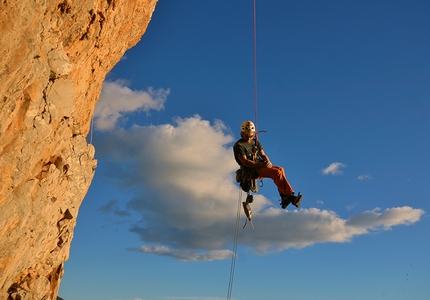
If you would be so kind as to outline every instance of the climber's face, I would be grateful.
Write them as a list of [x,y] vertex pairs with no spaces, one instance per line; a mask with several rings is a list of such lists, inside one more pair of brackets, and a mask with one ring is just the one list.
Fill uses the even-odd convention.
[[255,134],[255,132],[242,132],[241,135],[244,140],[252,140],[254,138]]

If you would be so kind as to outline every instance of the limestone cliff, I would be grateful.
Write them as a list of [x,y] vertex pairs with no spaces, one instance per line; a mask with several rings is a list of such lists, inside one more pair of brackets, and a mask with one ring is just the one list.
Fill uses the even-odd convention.
[[0,299],[56,299],[65,261],[68,256],[79,207],[90,185],[96,165],[93,146],[86,143],[93,111],[99,96],[105,76],[120,59],[125,51],[137,43],[145,31],[155,8],[156,0],[1,0],[0,5],[0,234]]

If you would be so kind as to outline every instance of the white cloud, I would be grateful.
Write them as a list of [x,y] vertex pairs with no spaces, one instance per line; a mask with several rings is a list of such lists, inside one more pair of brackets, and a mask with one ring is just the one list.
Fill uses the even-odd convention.
[[379,207],[373,210],[355,214],[348,220],[346,225],[352,228],[365,228],[373,230],[381,228],[385,229],[389,229],[393,226],[400,225],[409,225],[414,223],[420,220],[421,216],[425,212],[422,210],[418,210],[408,206],[400,207],[390,208],[381,213]]
[[369,180],[373,179],[371,175],[365,174],[367,175],[361,175],[356,178],[361,181],[367,180]]
[[[185,119],[175,119],[176,125],[167,124],[156,126],[135,126],[128,131],[121,129],[104,133],[97,140],[98,153],[111,170],[110,177],[116,177],[120,186],[133,193],[134,197],[121,208],[118,202],[109,202],[103,207],[103,211],[116,212],[126,210],[140,215],[140,221],[134,221],[129,230],[141,238],[143,245],[130,250],[167,256],[186,261],[205,261],[225,259],[231,257],[230,249],[234,239],[236,216],[240,193],[233,175],[238,166],[234,160],[231,144],[234,140],[220,120],[212,124],[197,116]],[[425,211],[408,207],[389,208],[382,212],[375,210],[353,215],[348,219],[340,218],[334,211],[312,208],[297,210],[282,210],[279,205],[271,202],[259,193],[252,204],[254,228],[241,229],[239,243],[249,247],[261,254],[279,251],[293,247],[300,248],[318,243],[333,242],[348,242],[355,236],[366,234],[370,231],[386,230],[397,225],[409,225],[419,221]],[[265,188],[277,189],[273,184],[266,184]],[[246,220],[241,212],[241,225]],[[241,194],[243,202],[245,195]]]
[[[279,209],[269,210],[263,211],[256,215],[254,220],[255,230],[251,234],[245,233],[242,237],[242,243],[247,244],[261,253],[284,250],[292,247],[297,248],[301,248],[319,243],[330,242],[337,242],[341,243],[350,241],[355,236],[366,234],[370,231],[385,230],[397,225],[408,225],[418,221],[425,211],[419,209],[414,209],[410,207],[400,207],[398,208],[388,209],[381,213],[370,212],[360,213],[352,216],[347,220],[340,218],[334,211],[316,209],[316,208],[303,209],[299,211],[283,211]],[[283,227],[287,230],[275,230]]]
[[134,112],[147,112],[151,110],[159,111],[163,109],[167,97],[170,92],[169,90],[161,89],[155,90],[151,87],[146,91],[134,91],[129,88],[124,81],[119,80],[114,82],[104,82],[100,98],[95,109],[94,116],[95,128],[99,130],[112,130],[116,125],[118,121],[124,118],[126,114]]
[[343,173],[342,168],[346,168],[347,167],[346,164],[345,164],[338,162],[333,162],[335,163],[331,163],[327,168],[322,169],[322,174],[325,175],[330,175],[328,174],[335,175],[339,175]]

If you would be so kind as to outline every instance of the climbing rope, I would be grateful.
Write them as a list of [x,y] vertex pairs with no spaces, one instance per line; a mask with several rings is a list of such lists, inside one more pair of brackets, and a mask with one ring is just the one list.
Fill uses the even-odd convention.
[[[231,300],[231,294],[233,285],[235,265],[236,261],[239,227],[240,216],[242,197],[242,191],[243,190],[239,189],[239,197],[237,210],[236,223],[233,248],[232,259],[231,264],[229,284],[228,289],[227,300]],[[255,125],[258,129],[258,110],[257,87],[257,44],[256,39],[257,41],[256,31],[257,27],[256,20],[256,0],[254,0],[254,115]]]
[[254,0],[254,116],[255,124],[256,128],[260,128],[258,126],[258,109],[257,88],[257,33],[256,12],[256,0]]
[[240,188],[239,190],[239,194],[237,211],[236,220],[236,226],[235,230],[234,241],[232,257],[230,273],[230,276],[228,289],[227,300],[231,300],[231,295],[233,284],[234,276],[235,264],[237,255],[238,235],[239,231],[240,211],[242,199],[242,192]]

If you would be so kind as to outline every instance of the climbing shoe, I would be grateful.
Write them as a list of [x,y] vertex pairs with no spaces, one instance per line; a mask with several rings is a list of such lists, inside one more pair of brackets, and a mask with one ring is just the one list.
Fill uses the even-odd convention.
[[300,208],[300,201],[301,201],[303,197],[299,192],[297,196],[293,193],[289,195],[281,195],[281,207],[284,209],[291,203],[298,208]]
[[281,195],[281,205],[282,209],[285,209],[292,201],[291,195]]
[[300,201],[301,201],[303,197],[300,193],[300,191],[296,197],[294,194],[289,197],[292,197],[291,201],[293,205],[297,207],[298,208],[300,208]]

